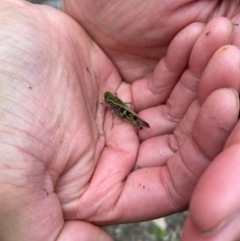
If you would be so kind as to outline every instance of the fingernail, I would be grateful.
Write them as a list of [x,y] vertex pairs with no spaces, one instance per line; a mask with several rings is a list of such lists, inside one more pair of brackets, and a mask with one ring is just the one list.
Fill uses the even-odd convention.
[[[233,91],[237,101],[237,105],[240,113],[240,108],[239,99],[239,95],[237,91],[233,88],[228,88],[232,91]],[[239,112],[239,117],[237,118],[240,118],[240,114]]]
[[237,91],[233,88],[228,88],[233,91],[236,98],[239,104],[239,95]]
[[202,236],[206,237],[211,236],[219,232],[223,229],[224,229],[224,227],[231,223],[233,220],[239,216],[239,212],[235,213],[231,216],[230,217],[225,219],[218,224],[213,230],[207,231],[202,233]]

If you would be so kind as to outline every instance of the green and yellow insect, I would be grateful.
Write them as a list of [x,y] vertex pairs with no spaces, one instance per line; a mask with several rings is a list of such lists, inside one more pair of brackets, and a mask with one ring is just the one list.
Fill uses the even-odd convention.
[[149,124],[145,121],[140,118],[131,108],[127,106],[127,104],[120,99],[115,95],[108,91],[109,92],[105,92],[104,96],[105,104],[112,109],[112,112],[116,113],[119,117],[135,126],[136,128],[141,129],[144,127],[149,128],[150,128]]

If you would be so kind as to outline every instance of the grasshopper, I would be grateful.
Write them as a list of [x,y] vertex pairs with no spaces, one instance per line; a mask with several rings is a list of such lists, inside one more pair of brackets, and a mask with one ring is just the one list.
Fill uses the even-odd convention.
[[131,108],[127,106],[127,104],[120,99],[115,95],[108,91],[106,93],[105,91],[104,98],[105,104],[112,109],[112,112],[116,113],[119,117],[135,126],[136,128],[141,129],[144,127],[149,128],[150,128],[149,124],[145,121],[140,118]]

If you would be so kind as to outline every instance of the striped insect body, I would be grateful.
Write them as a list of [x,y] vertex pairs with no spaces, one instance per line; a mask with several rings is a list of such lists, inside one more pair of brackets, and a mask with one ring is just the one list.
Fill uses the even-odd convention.
[[115,95],[108,91],[109,92],[105,92],[104,96],[105,104],[111,108],[113,112],[119,116],[119,117],[135,126],[136,128],[141,129],[144,127],[149,128],[150,128],[149,124],[145,121],[140,118],[131,108],[126,105],[128,104],[124,102]]

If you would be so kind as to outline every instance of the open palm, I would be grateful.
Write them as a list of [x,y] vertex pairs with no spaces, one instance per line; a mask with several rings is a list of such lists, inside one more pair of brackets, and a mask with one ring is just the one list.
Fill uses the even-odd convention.
[[[237,120],[238,106],[234,91],[226,89],[217,91],[206,100],[210,86],[200,97],[200,103],[206,101],[202,107],[197,100],[197,85],[190,76],[187,66],[191,63],[196,73],[203,72],[211,55],[232,37],[231,23],[223,19],[217,20],[226,22],[224,41],[206,50],[208,58],[195,59],[193,55],[199,55],[202,39],[206,37],[203,26],[199,24],[190,25],[174,39],[168,51],[166,58],[146,72],[139,68],[133,78],[142,76],[131,85],[123,81],[119,73],[110,60],[81,27],[68,16],[47,7],[41,7],[10,0],[7,4],[1,3],[5,15],[1,23],[2,48],[1,53],[1,154],[2,152],[0,181],[1,189],[1,212],[2,216],[0,228],[1,240],[15,240],[19,237],[26,240],[111,240],[106,233],[94,224],[100,225],[149,219],[181,210],[187,206],[196,182],[210,160],[218,154]],[[102,104],[104,91],[116,92],[122,100],[133,103],[134,108],[150,124],[151,128],[138,132],[133,126],[116,117],[112,128],[112,112]],[[164,83],[159,83],[158,79],[163,73],[166,77]],[[188,44],[183,46],[181,40],[188,35]],[[169,66],[175,70],[169,72]],[[174,54],[181,47],[182,51]],[[192,169],[186,169],[190,164]],[[151,73],[153,77],[146,77]]]

